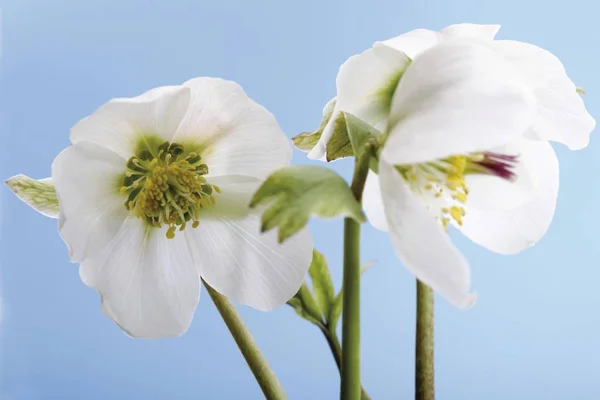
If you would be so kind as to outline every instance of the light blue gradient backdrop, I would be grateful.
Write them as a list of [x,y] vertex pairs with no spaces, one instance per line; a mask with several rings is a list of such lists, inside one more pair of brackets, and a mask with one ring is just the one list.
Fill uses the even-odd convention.
[[[572,78],[589,93],[585,101],[592,114],[599,115],[600,63],[597,55],[600,37],[596,32],[598,7],[588,0],[553,2],[539,0],[337,1],[238,1],[4,0],[2,8],[1,124],[2,178],[22,173],[39,178],[48,176],[53,158],[68,144],[69,127],[112,97],[133,96],[155,86],[180,83],[195,76],[218,76],[238,81],[252,97],[272,111],[288,136],[316,127],[323,104],[333,96],[336,70],[347,57],[368,48],[372,43],[418,27],[438,29],[455,22],[503,23],[499,37],[528,41],[551,50],[563,60]],[[473,310],[460,311],[437,299],[437,389],[440,400],[574,399],[593,400],[600,397],[600,282],[598,227],[600,212],[600,144],[595,136],[589,148],[576,154],[556,145],[561,162],[562,187],[556,217],[549,233],[537,246],[514,258],[494,255],[457,236],[457,244],[472,261],[473,285],[481,299]],[[5,308],[0,351],[0,398],[4,400],[66,399],[259,399],[260,392],[208,296],[203,295],[190,330],[180,340],[138,341],[126,337],[100,312],[98,295],[82,283],[56,230],[56,221],[42,217],[12,196],[6,188],[2,190],[1,282]],[[413,390],[414,281],[396,259],[387,236],[367,226],[363,232],[363,260],[379,261],[364,277],[362,297],[362,344],[364,385],[375,399],[411,399]],[[292,400],[337,398],[339,377],[329,350],[318,330],[286,308],[264,314],[242,306],[238,308]],[[341,280],[341,222],[311,222],[316,245],[327,255],[337,285]],[[349,178],[351,161],[344,161],[331,166]],[[305,164],[305,156],[297,151],[294,161]]]

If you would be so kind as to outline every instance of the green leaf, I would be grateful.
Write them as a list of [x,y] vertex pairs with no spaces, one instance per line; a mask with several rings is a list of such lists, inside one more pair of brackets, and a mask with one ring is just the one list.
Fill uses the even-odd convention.
[[317,303],[311,293],[306,283],[303,283],[301,287],[294,297],[287,302],[300,316],[315,324],[322,326],[323,324],[323,315]]
[[343,292],[341,289],[335,298],[328,316],[326,319],[328,326],[331,331],[335,331],[337,327],[342,311],[343,299]]
[[[326,318],[326,321],[331,331],[335,331],[340,317],[342,312],[343,298],[343,285],[339,292],[334,300],[330,311]],[[360,271],[361,275],[374,265],[375,265],[375,261],[369,261],[362,266]]]
[[301,301],[303,305],[304,310],[313,317],[318,320],[322,320],[323,316],[322,312],[305,282],[301,287],[297,294],[298,297]]
[[292,138],[294,145],[301,150],[308,152],[313,149],[320,139],[326,126],[330,123],[333,123],[333,134],[326,144],[326,157],[328,162],[338,159],[358,155],[359,157],[364,149],[365,142],[370,138],[374,137],[378,137],[382,134],[370,125],[349,113],[345,112],[338,112],[333,122],[331,120],[335,106],[337,100],[333,99],[324,107],[322,120],[318,129],[312,132],[304,132]]
[[315,318],[308,313],[304,308],[301,300],[296,296],[295,296],[286,303],[292,307],[297,314],[301,317],[316,325],[320,326],[323,324],[320,320]]
[[358,158],[362,157],[365,150],[365,144],[370,140],[376,141],[382,134],[377,129],[351,114],[343,112],[346,122],[347,134],[352,147],[354,155]]
[[46,216],[53,218],[58,218],[59,212],[59,204],[55,189],[50,177],[41,180],[37,180],[21,174],[8,178],[5,182],[15,195],[35,210]]
[[327,157],[327,161],[332,161],[339,158],[354,156],[358,158],[362,157],[367,141],[372,140],[376,140],[382,133],[373,127],[352,114],[345,112],[341,112],[336,118],[334,122],[334,130],[332,136],[326,145]]
[[304,132],[296,136],[292,139],[293,144],[299,149],[303,151],[308,152],[313,149],[321,137],[324,130],[326,126],[331,118],[336,102],[335,98],[327,103],[323,111],[323,116],[322,120],[318,129],[312,132]]
[[313,249],[313,256],[311,265],[309,269],[309,274],[312,280],[313,292],[316,298],[318,304],[324,316],[328,316],[335,297],[335,290],[325,257],[319,252]]
[[261,230],[264,232],[279,227],[278,238],[280,244],[299,231],[307,224],[309,217],[316,216],[323,218],[332,218],[340,216],[350,217],[361,223],[366,222],[361,206],[355,199],[346,181],[330,169],[321,166],[301,165],[282,168],[272,174],[260,187],[251,200],[250,207],[254,208],[259,205],[270,205],[263,214]]
[[338,159],[353,156],[354,154],[352,145],[348,135],[345,113],[342,112],[338,114],[333,123],[333,133],[326,145],[326,158],[328,162]]

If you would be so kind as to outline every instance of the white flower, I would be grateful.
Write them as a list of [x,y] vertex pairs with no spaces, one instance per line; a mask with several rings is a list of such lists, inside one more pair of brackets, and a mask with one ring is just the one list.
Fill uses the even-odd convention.
[[546,51],[525,43],[492,40],[499,27],[464,24],[449,27],[440,32],[417,30],[390,40],[376,43],[373,48],[349,59],[340,69],[337,79],[337,97],[333,111],[326,110],[331,116],[318,145],[308,154],[311,158],[324,159],[326,142],[331,136],[336,113],[344,111],[355,115],[384,132],[384,146],[379,157],[378,175],[370,170],[365,188],[363,203],[368,219],[376,228],[389,232],[397,254],[406,267],[422,281],[441,293],[457,306],[468,307],[475,301],[475,294],[469,294],[470,272],[468,263],[453,245],[445,231],[449,224],[456,226],[473,241],[493,251],[504,254],[517,253],[537,242],[547,231],[554,213],[558,189],[558,160],[548,140],[560,141],[573,149],[585,148],[595,124],[559,60]]
[[[416,69],[410,63],[429,50],[428,58],[433,59],[432,53],[439,53],[438,67],[445,68],[442,57],[457,58],[463,57],[461,50],[453,54],[444,54],[443,47],[449,44],[469,43],[483,45],[496,54],[492,57],[501,57],[500,63],[513,70],[512,80],[519,83],[532,93],[536,103],[536,111],[526,136],[532,139],[542,139],[562,142],[574,151],[587,146],[590,132],[595,128],[595,121],[587,112],[578,90],[566,73],[561,61],[549,52],[528,43],[506,40],[493,40],[501,26],[495,25],[456,24],[448,27],[438,32],[424,29],[418,29],[388,40],[375,43],[371,49],[349,58],[341,67],[337,79],[337,97],[328,102],[323,112],[324,121],[328,121],[318,144],[309,152],[308,158],[326,161],[325,147],[333,132],[335,118],[341,110],[358,116],[382,131],[386,129],[391,110],[391,99],[400,80],[407,80],[403,73],[407,68]],[[425,73],[432,73],[433,67],[418,73],[413,70],[412,78],[429,79]],[[480,57],[491,57],[481,52]]]
[[438,32],[422,29],[417,29],[400,36],[378,43],[401,51],[409,57],[414,58],[438,44],[458,39],[476,39],[484,42],[513,66],[518,73],[524,85],[532,89],[536,102],[536,112],[529,130],[525,135],[530,138],[555,141],[565,144],[572,150],[578,150],[586,147],[589,141],[589,135],[595,127],[595,121],[586,110],[584,103],[576,86],[568,76],[560,60],[550,52],[531,44],[509,40],[493,40],[501,25],[457,24],[449,26]]
[[73,127],[71,133],[72,146],[60,153],[52,165],[52,177],[60,203],[59,231],[70,250],[71,261],[80,263],[81,279],[101,294],[103,311],[131,336],[149,338],[179,336],[187,330],[199,299],[201,278],[222,294],[261,310],[270,310],[283,304],[297,292],[303,281],[312,257],[312,242],[306,228],[282,245],[278,245],[275,233],[260,234],[260,215],[249,212],[248,203],[255,190],[274,169],[288,164],[291,157],[291,146],[271,114],[249,98],[236,83],[213,78],[197,78],[178,86],[160,87],[133,98],[113,99]]

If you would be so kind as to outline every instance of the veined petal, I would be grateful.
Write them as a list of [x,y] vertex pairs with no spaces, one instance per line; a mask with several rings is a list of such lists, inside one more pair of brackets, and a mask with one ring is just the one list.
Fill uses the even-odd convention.
[[81,262],[80,273],[82,281],[98,291],[101,297],[103,312],[108,316],[125,332],[132,337],[151,339],[181,336],[188,328],[199,300],[200,288],[200,276],[194,265],[183,234],[178,234],[172,239],[167,239],[165,235],[166,227],[162,229],[152,228],[139,219],[128,218],[116,234],[104,252]]
[[134,154],[136,143],[145,135],[158,135],[166,141],[170,141],[187,110],[190,102],[190,90],[182,86],[165,86],[150,90],[137,97],[129,98],[118,98],[111,100],[93,113],[76,124],[71,130],[71,140],[73,144],[81,142],[90,142],[106,148],[118,154],[126,160]]
[[210,184],[218,186],[221,192],[215,195],[216,202],[201,213],[201,219],[209,218],[210,219],[219,219],[223,216],[234,219],[247,216],[250,211],[249,205],[252,197],[264,181],[254,177],[243,175],[224,175],[210,178]]
[[382,155],[392,165],[406,165],[439,159],[452,155],[485,150],[502,145],[523,134],[531,122],[535,105],[533,96],[529,89],[521,83],[511,65],[490,48],[479,42],[456,40],[436,46],[415,59],[406,70],[394,95],[388,127],[389,136]]
[[363,193],[362,203],[365,213],[370,224],[377,229],[386,232],[388,231],[388,226],[384,206],[381,190],[379,176],[369,169]]
[[305,278],[312,258],[312,243],[308,230],[304,229],[290,238],[283,244],[278,244],[275,230],[264,234],[260,233],[261,220],[259,215],[252,214],[243,219],[233,220],[226,217],[219,219],[202,221],[199,228],[184,231],[195,262],[199,267],[202,278],[217,291],[232,299],[261,310],[271,310],[284,304],[296,294]]
[[196,78],[184,83],[192,92],[190,107],[173,140],[177,142],[192,142],[204,148],[202,156],[209,168],[208,177],[226,175],[244,175],[265,178],[276,168],[289,164],[292,154],[292,148],[289,141],[281,130],[274,116],[263,107],[251,100],[237,83],[216,78]]
[[[519,205],[512,209],[503,209],[493,208],[498,203],[484,204],[482,196],[477,203],[472,203],[470,198],[465,208],[466,212],[463,222],[462,232],[474,242],[492,251],[502,254],[515,254],[533,245],[543,237],[550,225],[555,211],[559,185],[559,164],[555,153],[551,145],[545,141],[531,141],[528,145],[523,147],[523,158],[529,174],[535,185],[528,201]],[[492,200],[493,193],[500,194],[498,190],[489,185],[481,185],[483,179],[476,182],[469,182],[470,193],[469,198],[477,192],[486,191],[492,193],[485,198]]]
[[80,142],[64,150],[57,156],[52,165],[52,178],[59,201],[60,210],[59,221],[59,231],[70,251],[71,262],[80,262],[86,258],[92,257],[103,250],[120,229],[128,213],[124,205],[126,199],[119,195],[119,178],[124,171],[125,161],[117,154],[105,148],[90,142]]
[[410,58],[413,59],[423,52],[444,41],[460,38],[473,38],[485,40],[493,40],[500,28],[500,25],[480,25],[467,23],[451,25],[438,32],[426,29],[416,29],[396,37],[378,43],[391,47],[404,53]]
[[573,150],[578,150],[586,147],[589,141],[589,136],[595,127],[595,120],[587,111],[583,100],[576,90],[576,86],[567,75],[563,65],[558,58],[551,53],[536,46],[524,42],[502,40],[493,42],[493,47],[517,68],[522,75],[525,82],[532,87],[537,101],[536,113],[532,123],[532,130],[538,138],[563,143]]
[[382,160],[379,164],[381,191],[391,238],[397,255],[403,263],[416,277],[452,302],[456,306],[463,308],[469,307],[474,304],[476,297],[474,293],[469,294],[470,280],[470,269],[467,261],[451,242],[449,237],[443,230],[441,223],[430,216],[424,207],[414,195],[399,173],[395,168]]
[[[387,124],[387,119],[393,94],[404,71],[410,63],[409,58],[402,53],[391,48],[380,45],[367,50],[360,54],[352,56],[341,66],[336,80],[337,90],[337,100],[335,110],[344,111],[350,113],[378,129],[383,130]],[[326,143],[331,134],[327,137],[327,128],[322,137]]]

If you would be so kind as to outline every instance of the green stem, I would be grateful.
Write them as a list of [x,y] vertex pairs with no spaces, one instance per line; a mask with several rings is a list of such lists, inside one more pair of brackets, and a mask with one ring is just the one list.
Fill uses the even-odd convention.
[[287,397],[277,378],[259,349],[251,334],[246,327],[232,304],[227,298],[216,291],[203,280],[204,285],[240,350],[263,392],[267,400],[285,400]]
[[351,218],[346,218],[344,222],[344,262],[343,285],[344,294],[343,299],[342,338],[342,351],[344,355],[342,359],[341,384],[341,400],[360,400],[360,390],[361,386],[360,375],[360,268],[359,257],[360,235],[360,224]]
[[424,284],[417,280],[417,303],[416,326],[416,342],[415,365],[415,400],[435,400],[434,372],[434,295],[433,290]]
[[[344,252],[343,295],[342,342],[341,395],[341,400],[359,400],[361,396],[360,361],[360,224],[351,218],[344,218]],[[351,188],[356,200],[360,203],[367,176],[372,149],[371,145],[367,144],[363,155],[357,159]]]
[[[318,325],[326,339],[336,363],[336,364],[341,374],[342,361],[342,350],[341,345],[336,333],[327,327],[326,326]],[[371,400],[371,398],[363,387],[361,387],[361,400]]]
[[330,332],[328,328],[324,326],[319,326],[322,332],[325,337],[330,348],[335,361],[339,371],[341,372],[342,362],[342,350],[340,342],[335,333]]

